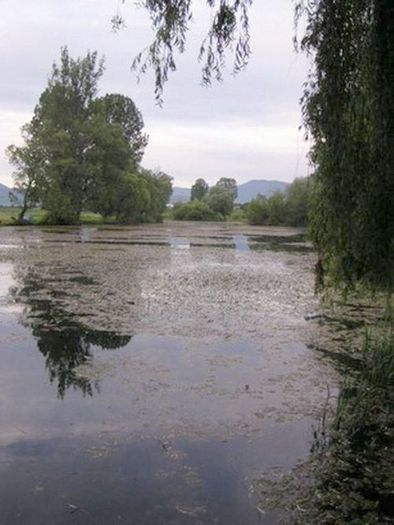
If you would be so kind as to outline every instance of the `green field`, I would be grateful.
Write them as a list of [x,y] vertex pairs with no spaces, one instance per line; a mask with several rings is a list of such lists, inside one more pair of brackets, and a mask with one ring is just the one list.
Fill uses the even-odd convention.
[[[19,215],[20,208],[16,207],[12,207],[0,206],[0,226],[6,226],[15,224],[15,218]],[[25,217],[30,220],[32,224],[40,224],[44,222],[47,214],[45,210],[35,208],[27,210]],[[103,217],[99,214],[91,212],[82,212],[81,217],[81,224],[99,224],[104,222]]]

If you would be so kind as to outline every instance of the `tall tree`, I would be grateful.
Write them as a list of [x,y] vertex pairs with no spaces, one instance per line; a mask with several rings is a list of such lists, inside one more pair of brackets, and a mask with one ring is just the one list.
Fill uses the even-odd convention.
[[105,217],[114,216],[124,222],[143,220],[147,216],[159,219],[166,203],[169,178],[149,176],[139,168],[148,137],[143,133],[143,118],[131,98],[118,94],[108,94],[100,99],[96,97],[99,79],[103,72],[103,61],[98,59],[96,53],[89,53],[83,58],[73,59],[69,56],[67,48],[62,48],[59,66],[55,62],[48,85],[36,107],[32,121],[23,127],[24,147],[10,146],[8,150],[11,161],[16,168],[15,177],[17,186],[25,198],[19,218],[20,222],[28,206],[38,202],[49,212],[48,220],[52,223],[72,224],[78,222],[83,207],[100,213]]
[[314,140],[311,157],[315,167],[312,207],[312,234],[321,254],[321,262],[328,275],[351,286],[360,280],[375,286],[392,286],[394,273],[394,92],[393,88],[394,68],[394,5],[384,0],[321,0],[304,8],[307,18],[307,31],[301,43],[301,48],[314,56],[314,65],[304,94],[303,109],[306,125]]
[[150,208],[144,213],[143,219],[147,222],[160,222],[162,219],[162,215],[166,208],[168,202],[172,193],[172,178],[167,174],[161,171],[153,172],[146,170],[142,170],[142,174],[150,185],[151,191],[150,190],[151,196]]
[[92,101],[96,94],[98,81],[103,72],[103,60],[99,60],[96,52],[88,53],[84,58],[72,59],[69,55],[68,50],[65,46],[61,51],[60,65],[54,62],[47,89],[42,94],[29,127],[31,140],[30,144],[41,152],[41,165],[45,167],[36,182],[42,204],[48,210],[51,222],[60,223],[73,223],[77,222],[86,198],[91,172],[87,163],[85,153],[91,145],[90,127],[89,123],[92,116]]

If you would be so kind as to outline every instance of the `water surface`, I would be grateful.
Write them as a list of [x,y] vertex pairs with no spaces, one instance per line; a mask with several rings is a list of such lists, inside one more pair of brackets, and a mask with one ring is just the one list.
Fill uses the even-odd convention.
[[[319,406],[326,394],[327,368],[308,346],[311,328],[303,317],[317,305],[313,294],[313,257],[303,249],[304,242],[297,231],[214,225],[165,225],[150,227],[112,228],[5,228],[0,231],[0,420],[0,524],[121,524],[276,524],[279,516],[261,507],[252,486],[264,472],[288,471],[308,455]],[[255,250],[252,246],[266,243],[271,233],[277,244],[300,243],[300,250]]]

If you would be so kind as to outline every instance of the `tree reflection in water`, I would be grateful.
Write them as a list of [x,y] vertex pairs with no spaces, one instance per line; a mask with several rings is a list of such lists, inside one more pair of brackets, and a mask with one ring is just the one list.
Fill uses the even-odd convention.
[[68,388],[81,391],[84,396],[93,395],[93,391],[99,391],[99,382],[80,376],[76,371],[77,367],[93,358],[92,347],[97,347],[103,350],[111,350],[123,347],[129,343],[131,336],[118,334],[114,332],[86,328],[82,323],[73,320],[73,316],[66,312],[57,304],[49,299],[41,299],[47,290],[45,281],[39,279],[35,273],[29,272],[23,278],[23,285],[12,290],[15,301],[27,307],[21,322],[25,326],[31,328],[33,335],[36,339],[38,348],[45,357],[45,363],[49,373],[50,382],[57,382],[58,397],[63,399]]

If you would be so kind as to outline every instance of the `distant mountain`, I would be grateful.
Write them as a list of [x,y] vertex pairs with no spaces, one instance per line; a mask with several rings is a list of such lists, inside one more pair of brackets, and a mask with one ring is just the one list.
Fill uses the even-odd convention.
[[[252,180],[245,183],[238,185],[238,196],[236,202],[241,204],[249,202],[259,194],[261,194],[268,197],[278,191],[285,191],[288,185],[286,182],[272,180]],[[186,202],[190,200],[190,196],[191,190],[188,188],[174,187],[170,203],[181,202]]]
[[237,203],[241,204],[249,202],[259,194],[269,197],[275,193],[279,191],[285,191],[289,184],[285,182],[273,180],[251,180],[238,186],[238,196],[236,200]]
[[[240,204],[249,202],[259,194],[261,194],[268,197],[278,191],[285,191],[288,185],[288,183],[280,181],[256,180],[252,180],[238,186],[238,196],[236,202]],[[175,186],[170,200],[171,203],[180,202],[186,202],[190,200],[191,189]],[[9,192],[12,189],[1,183],[0,184],[0,206],[7,206],[11,205],[9,197]]]
[[173,187],[173,192],[170,201],[173,204],[177,202],[186,202],[190,200],[191,191],[192,190],[188,188],[178,187],[174,186],[176,187]]
[[10,206],[11,204],[9,197],[9,191],[11,191],[11,189],[5,185],[1,183],[0,184],[0,206]]

